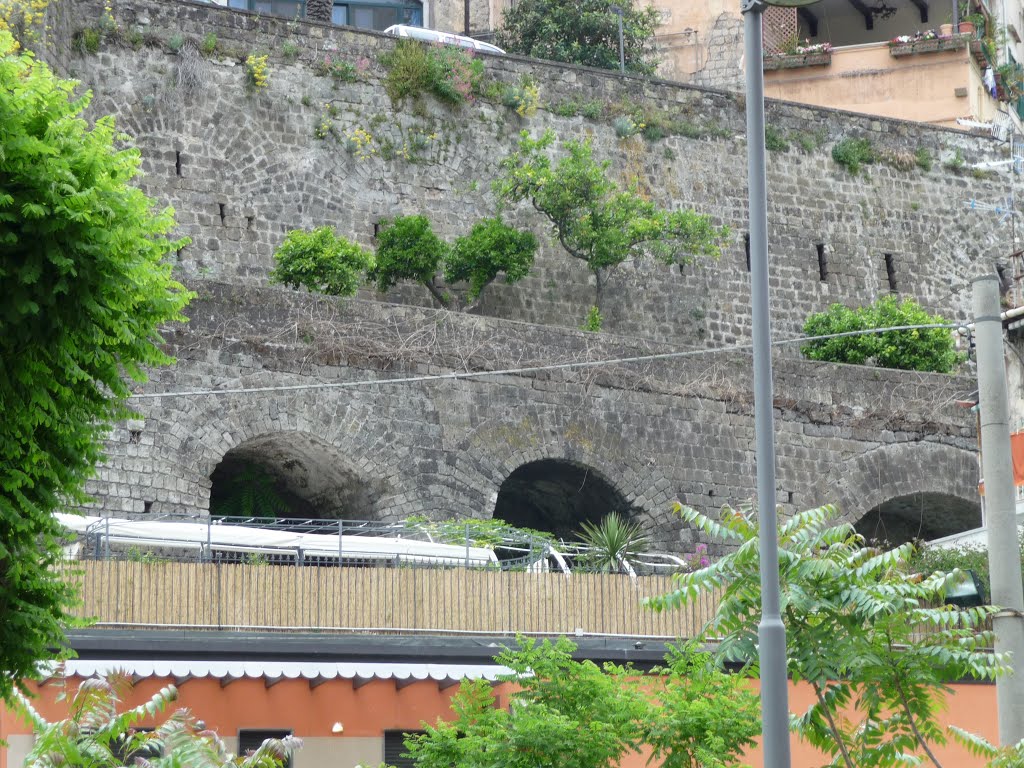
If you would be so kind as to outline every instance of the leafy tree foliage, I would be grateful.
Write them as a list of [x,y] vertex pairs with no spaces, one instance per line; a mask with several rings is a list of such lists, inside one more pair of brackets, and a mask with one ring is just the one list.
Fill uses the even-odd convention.
[[145,703],[125,711],[119,711],[124,698],[132,689],[131,679],[122,673],[84,680],[69,701],[69,718],[50,723],[38,713],[24,695],[16,693],[15,706],[33,726],[36,741],[24,764],[25,768],[121,768],[130,755],[134,760],[132,764],[148,768],[280,768],[302,742],[292,737],[283,740],[269,739],[251,755],[237,757],[229,753],[217,733],[207,730],[186,710],[177,710],[152,732],[136,731],[138,725],[161,714],[178,696],[173,685],[163,688]]
[[435,279],[448,252],[448,246],[433,231],[428,219],[420,214],[381,220],[378,234],[377,263],[370,275],[382,293],[403,280],[424,284],[441,306],[448,306],[450,299],[443,294]]
[[309,232],[294,230],[289,233],[275,254],[276,265],[270,276],[271,282],[282,283],[293,288],[305,287],[311,291],[340,296],[350,296],[358,290],[363,274],[374,266],[374,255],[357,244],[336,235],[332,228],[325,226]]
[[457,238],[447,256],[444,272],[446,283],[467,282],[469,286],[468,297],[473,301],[499,274],[503,274],[507,283],[512,284],[526,276],[532,267],[537,245],[536,239],[532,233],[514,229],[503,222],[499,217],[483,219],[475,224],[468,235]]
[[0,616],[0,699],[9,699],[22,679],[38,676],[36,661],[50,657],[63,642],[62,628],[73,593],[50,568],[60,557],[61,530],[51,513],[84,500],[83,485],[99,460],[110,422],[128,415],[123,404],[131,382],[145,380],[144,368],[171,362],[161,350],[158,328],[178,319],[190,295],[173,280],[165,255],[186,243],[166,238],[174,225],[172,210],[158,211],[141,191],[129,184],[139,170],[139,150],[126,147],[111,118],[100,118],[91,129],[82,117],[91,95],[74,96],[74,82],[61,80],[29,54],[16,55],[11,35],[0,31],[0,289],[0,405]]
[[514,203],[527,200],[551,222],[559,242],[569,255],[586,262],[597,278],[597,304],[599,308],[602,283],[607,271],[631,258],[650,257],[668,264],[686,264],[701,256],[717,258],[720,254],[720,244],[729,234],[727,227],[715,227],[708,217],[690,210],[670,211],[659,208],[640,194],[636,188],[622,189],[607,174],[609,163],[595,161],[589,141],[566,141],[565,156],[553,164],[548,152],[556,138],[550,130],[534,141],[524,130],[516,150],[501,162],[502,175],[494,182],[495,193],[504,201]]
[[614,0],[579,0],[570,4],[556,0],[521,0],[506,9],[496,36],[497,44],[510,52],[545,59],[606,69],[618,69],[620,64],[618,29],[618,17],[611,9],[616,6],[622,9],[624,59],[627,72],[654,75],[658,62],[653,46],[654,32],[660,21],[657,9],[627,0],[618,3]]
[[[949,373],[964,359],[956,352],[953,334],[945,327],[913,330],[895,330],[878,333],[867,333],[809,342],[801,347],[802,353],[810,359],[863,365],[872,360],[881,367],[898,369]],[[808,337],[913,325],[941,324],[946,322],[941,316],[929,314],[912,299],[908,298],[901,302],[894,296],[886,295],[870,306],[853,309],[835,303],[825,312],[811,315],[805,323],[803,330]]]
[[727,675],[714,668],[709,657],[687,649],[673,654],[662,671],[664,686],[639,680],[636,671],[609,663],[600,668],[590,661],[576,662],[570,656],[576,647],[564,637],[553,643],[520,639],[520,649],[503,651],[495,661],[509,667],[519,690],[512,694],[510,708],[496,708],[490,685],[485,680],[463,684],[452,700],[454,720],[427,727],[425,735],[411,737],[405,744],[420,768],[610,768],[618,765],[624,755],[647,744],[668,768],[721,768],[733,764],[759,730],[756,696],[746,688],[741,677]]
[[[910,543],[887,552],[869,548],[849,524],[833,525],[836,509],[827,506],[797,514],[778,529],[782,613],[787,632],[788,670],[793,680],[809,683],[817,701],[792,721],[801,737],[831,757],[830,765],[847,768],[892,767],[920,763],[922,753],[938,768],[932,747],[946,742],[946,735],[935,719],[951,681],[967,677],[990,679],[1005,668],[1004,659],[983,649],[993,641],[991,632],[980,629],[993,607],[964,608],[942,605],[947,585],[961,581],[962,572],[932,574],[921,578],[908,575],[907,564],[914,550]],[[706,590],[721,590],[720,610],[704,629],[704,636],[722,637],[718,652],[722,658],[749,662],[757,659],[757,625],[760,619],[760,589],[758,523],[753,513],[726,508],[719,523],[691,509],[679,507],[683,519],[708,534],[737,546],[734,552],[695,572],[679,574],[675,591],[650,601],[657,610],[682,605]]]
[[[377,266],[371,274],[381,292],[404,280],[425,285],[439,305],[446,308],[458,308],[456,299],[448,288],[452,283],[464,281],[469,283],[467,311],[473,309],[483,290],[502,274],[507,283],[514,283],[526,276],[532,267],[537,244],[533,234],[514,229],[497,217],[478,221],[468,235],[457,238],[451,247],[434,233],[426,216],[401,216],[384,223],[378,235]],[[439,281],[439,273],[443,271],[445,285]]]

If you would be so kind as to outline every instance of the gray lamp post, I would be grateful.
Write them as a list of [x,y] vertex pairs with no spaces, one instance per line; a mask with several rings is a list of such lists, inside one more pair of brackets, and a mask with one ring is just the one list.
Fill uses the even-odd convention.
[[620,6],[612,5],[609,10],[618,16],[618,34],[619,46],[620,72],[625,73],[624,54],[623,19],[623,10]]
[[760,570],[762,597],[762,614],[758,632],[761,690],[763,764],[765,768],[790,768],[788,688],[785,629],[781,619],[779,590],[772,371],[768,269],[762,14],[766,5],[793,7],[809,5],[818,0],[741,0],[741,11],[744,17],[747,144],[748,150],[748,208],[750,245],[755,437],[755,450],[757,470],[757,505],[760,527]]

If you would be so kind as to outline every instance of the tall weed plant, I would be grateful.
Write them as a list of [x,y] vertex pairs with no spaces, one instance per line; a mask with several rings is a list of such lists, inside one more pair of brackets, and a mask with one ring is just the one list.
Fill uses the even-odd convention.
[[484,74],[484,63],[469,52],[449,46],[428,46],[416,41],[400,40],[392,51],[382,55],[381,62],[387,71],[385,79],[385,89],[393,104],[398,104],[407,97],[416,98],[425,93],[429,93],[442,102],[452,106],[473,101],[480,90]]

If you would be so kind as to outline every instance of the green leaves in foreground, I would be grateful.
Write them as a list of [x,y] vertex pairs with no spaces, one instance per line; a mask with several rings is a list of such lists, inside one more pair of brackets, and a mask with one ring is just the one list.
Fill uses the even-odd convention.
[[301,741],[291,737],[282,740],[268,739],[251,755],[237,757],[229,753],[217,733],[207,730],[188,710],[177,710],[151,731],[139,731],[136,727],[162,714],[178,696],[174,685],[163,688],[142,704],[122,711],[122,703],[132,692],[132,681],[123,673],[113,673],[104,678],[85,679],[68,701],[68,719],[50,723],[41,716],[22,693],[15,694],[15,708],[33,727],[35,741],[24,765],[28,768],[49,768],[53,766],[68,768],[119,768],[125,765],[139,765],[154,768],[281,768],[301,745]]
[[[912,543],[887,551],[867,547],[849,523],[835,524],[836,509],[826,506],[802,512],[780,523],[778,530],[782,616],[787,630],[788,672],[792,679],[810,684],[817,701],[792,722],[801,737],[832,758],[829,765],[862,768],[916,764],[922,755],[932,756],[932,746],[948,740],[935,716],[942,706],[948,682],[965,678],[990,679],[1006,669],[1003,657],[988,650],[994,638],[984,625],[995,609],[986,607],[964,609],[942,604],[947,585],[962,579],[962,572],[913,575],[907,565],[914,551]],[[657,611],[679,607],[708,589],[721,595],[718,612],[703,629],[702,636],[720,638],[720,658],[756,664],[761,599],[757,519],[753,512],[726,508],[717,522],[689,508],[677,507],[683,519],[708,535],[736,546],[733,552],[702,569],[676,576],[676,589],[649,602]]]
[[519,648],[503,652],[495,660],[513,670],[505,679],[517,683],[507,708],[495,706],[495,696],[488,681],[465,682],[452,699],[453,720],[428,726],[424,735],[407,739],[406,746],[420,768],[536,768],[543,765],[564,768],[613,768],[628,753],[646,745],[666,768],[722,768],[734,765],[759,731],[756,695],[748,689],[742,676],[725,674],[714,667],[710,657],[690,647],[674,651],[654,682],[625,667],[607,663],[602,668],[589,661],[573,661],[574,644],[564,638],[539,643],[521,638]]
[[110,423],[125,416],[130,383],[144,381],[146,368],[172,362],[162,350],[159,329],[179,319],[190,296],[172,277],[168,255],[188,242],[167,238],[175,225],[171,209],[155,210],[153,202],[131,183],[139,171],[140,154],[107,116],[91,126],[82,118],[91,94],[76,95],[74,82],[60,79],[30,54],[16,54],[10,33],[0,34],[0,267],[0,450],[0,670],[0,700],[9,700],[23,679],[37,677],[37,662],[61,647],[73,594],[52,568],[60,558],[60,527],[51,513],[84,501],[84,481],[94,473]]

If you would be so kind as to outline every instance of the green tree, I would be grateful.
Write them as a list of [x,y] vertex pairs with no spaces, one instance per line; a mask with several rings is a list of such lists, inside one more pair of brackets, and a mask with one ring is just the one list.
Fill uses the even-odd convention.
[[[863,365],[871,360],[880,367],[898,369],[949,373],[962,362],[963,356],[956,352],[954,336],[948,328],[925,328],[860,334],[812,341],[801,346],[801,352],[810,359]],[[929,314],[910,297],[901,302],[894,296],[888,294],[869,306],[852,309],[837,303],[830,306],[826,312],[813,314],[806,320],[803,331],[806,336],[820,336],[877,329],[916,325],[942,324],[946,322],[941,316]]]
[[311,291],[338,296],[350,296],[357,291],[364,273],[374,267],[374,255],[357,244],[336,235],[332,228],[325,226],[309,232],[294,230],[289,233],[275,254],[276,265],[270,276],[271,282],[280,283],[296,288],[303,286]]
[[496,36],[496,43],[511,53],[593,67],[618,70],[620,65],[618,27],[618,17],[611,9],[616,6],[622,9],[624,59],[626,71],[646,75],[654,74],[658,63],[653,44],[654,33],[660,21],[657,9],[627,0],[579,0],[570,4],[556,0],[521,0],[506,9]]
[[251,755],[237,757],[228,752],[224,744],[215,732],[208,730],[186,710],[177,710],[151,732],[138,731],[136,726],[161,714],[178,697],[174,686],[165,687],[143,704],[121,712],[122,699],[133,690],[130,678],[122,673],[114,673],[104,678],[92,678],[83,681],[68,701],[69,718],[51,723],[41,716],[22,693],[15,693],[15,708],[34,728],[35,742],[24,764],[25,768],[121,768],[131,756],[148,768],[280,768],[301,744],[300,740],[290,737],[284,740],[268,739]]
[[[416,215],[384,220],[378,235],[377,263],[371,275],[381,292],[401,282],[408,281],[424,285],[442,308],[470,311],[476,308],[482,291],[502,274],[510,285],[528,274],[532,266],[537,244],[533,234],[514,229],[497,217],[478,221],[468,235],[457,238],[453,245],[448,245],[435,234],[426,216]],[[461,306],[451,289],[452,283],[469,282],[468,302]]]
[[744,687],[742,677],[727,675],[714,668],[708,657],[688,649],[672,654],[666,667],[659,671],[664,685],[648,685],[635,670],[609,663],[600,668],[591,661],[576,662],[571,655],[576,646],[563,637],[555,642],[520,639],[520,648],[501,653],[495,660],[513,670],[507,679],[517,684],[508,709],[495,707],[494,695],[487,681],[466,682],[452,700],[453,720],[426,727],[426,734],[408,738],[406,746],[420,768],[610,768],[618,765],[624,755],[644,745],[649,745],[668,768],[721,768],[732,764],[759,729],[756,695]]
[[0,31],[0,290],[0,409],[0,616],[0,699],[9,699],[21,680],[38,676],[37,660],[51,657],[64,642],[63,631],[73,594],[52,568],[61,557],[61,529],[51,513],[85,501],[83,483],[94,471],[112,422],[128,415],[124,403],[132,382],[145,381],[144,368],[172,362],[161,350],[158,329],[177,319],[191,295],[173,280],[165,256],[187,243],[166,238],[174,225],[172,210],[155,210],[151,201],[130,183],[139,171],[140,155],[115,128],[113,118],[100,118],[91,129],[82,116],[91,94],[74,95],[75,82],[58,79],[30,54],[15,54],[11,35]]
[[[932,574],[922,578],[909,575],[907,564],[915,548],[909,543],[888,552],[869,548],[849,524],[833,525],[837,510],[829,506],[806,511],[780,523],[778,531],[782,617],[787,631],[788,672],[794,681],[805,681],[813,690],[817,701],[792,721],[800,737],[831,757],[830,765],[848,768],[880,768],[919,764],[922,755],[939,768],[932,747],[948,739],[936,720],[950,681],[968,677],[990,679],[1005,668],[1005,659],[984,649],[993,642],[991,632],[980,629],[995,609],[987,607],[965,609],[942,604],[947,585],[961,580],[962,572]],[[659,611],[680,606],[706,591],[722,591],[718,611],[703,630],[703,637],[721,637],[718,653],[724,659],[753,663],[757,658],[757,626],[760,619],[759,527],[754,513],[725,508],[719,523],[691,509],[678,507],[684,521],[736,547],[732,553],[697,571],[676,575],[676,590],[649,602]]]
[[636,187],[621,189],[607,174],[609,161],[599,162],[593,158],[590,142],[566,141],[564,156],[553,164],[548,152],[556,139],[549,129],[536,141],[523,131],[517,149],[501,162],[501,174],[494,184],[494,191],[502,201],[513,203],[527,200],[550,221],[560,244],[571,257],[585,261],[597,279],[596,305],[600,311],[602,288],[607,272],[627,259],[650,257],[667,264],[687,264],[702,256],[717,258],[720,254],[720,244],[729,234],[728,227],[714,227],[709,217],[690,210],[670,211],[659,208],[640,194]]
[[465,282],[469,284],[468,298],[472,301],[478,299],[483,290],[502,274],[507,284],[513,284],[527,275],[532,267],[537,246],[536,238],[532,233],[514,229],[503,222],[499,216],[478,221],[467,235],[457,238],[447,255],[444,271],[444,276],[447,283]]

